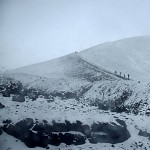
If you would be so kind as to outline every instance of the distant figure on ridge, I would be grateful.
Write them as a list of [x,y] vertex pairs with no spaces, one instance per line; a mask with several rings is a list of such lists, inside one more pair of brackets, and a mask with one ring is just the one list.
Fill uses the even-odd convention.
[[130,78],[130,74],[128,74],[128,81]]
[[115,71],[115,75],[117,75],[117,71]]
[[120,78],[121,76],[121,71],[120,73]]
[[124,73],[124,80],[126,78]]

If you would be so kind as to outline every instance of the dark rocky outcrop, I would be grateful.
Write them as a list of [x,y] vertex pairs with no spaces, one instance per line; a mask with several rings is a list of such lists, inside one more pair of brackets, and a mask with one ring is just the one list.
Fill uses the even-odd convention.
[[38,91],[37,91],[33,89],[30,89],[27,91],[27,95],[30,99],[35,100],[37,99],[39,94]]
[[116,120],[120,125],[121,123],[121,126],[114,123],[108,124],[110,123],[94,123],[91,127],[92,136],[91,137],[89,141],[92,143],[99,143],[97,142],[104,143],[109,143],[113,144],[120,143],[128,139],[129,137],[130,139],[130,134],[126,127],[126,125],[124,121],[118,119]]
[[24,95],[20,94],[21,95],[15,95],[12,97],[12,101],[20,102],[24,102],[25,100],[25,99]]
[[9,119],[5,120],[2,122],[2,123],[6,125],[9,125],[11,122],[11,120],[7,120]]
[[6,122],[5,120],[5,124],[2,129],[7,133],[14,136],[14,137],[22,140],[23,141],[27,140],[28,138],[29,140],[29,131],[31,127],[32,127],[34,122],[33,121],[31,118],[27,118],[27,119],[21,121],[15,124],[15,125],[11,123],[7,123],[8,121]]
[[11,92],[10,89],[5,89],[1,92],[3,96],[4,97],[10,97]]
[[94,102],[91,102],[91,105],[96,106],[100,107],[99,108],[99,109],[106,110],[111,110],[109,111],[120,113],[124,112],[128,112],[132,109],[126,105],[125,106],[125,101],[128,100],[128,99],[132,94],[134,92],[128,89],[127,91],[123,91],[121,95],[117,98],[114,100],[109,101],[111,100],[106,101],[108,100],[106,100],[104,101],[97,98],[96,98]]
[[4,105],[0,103],[0,109],[5,108],[5,106]]
[[2,130],[0,126],[0,136],[2,134]]
[[63,91],[57,92],[59,91],[54,91],[50,93],[47,92],[40,89],[30,88],[26,89],[28,88],[24,87],[20,81],[16,81],[12,79],[3,78],[5,79],[0,79],[0,82],[3,82],[3,84],[0,84],[0,92],[3,96],[4,97],[11,97],[9,96],[13,95],[13,101],[22,102],[24,102],[24,97],[26,96],[30,99],[34,101],[35,100],[39,97],[42,96],[46,99],[50,100],[48,101],[50,102],[54,101],[55,96],[56,97],[60,97],[62,99],[68,99],[73,98],[78,99],[78,94],[77,96],[76,92],[69,92]]
[[144,131],[140,130],[138,134],[138,135],[146,137],[148,137],[149,141],[150,139],[150,133],[149,133],[146,131]]
[[3,96],[6,97],[10,97],[11,94],[18,94],[22,92],[23,87],[21,83],[22,82],[11,80],[13,79],[9,79],[3,78],[5,79],[1,79],[2,84],[0,86],[0,94],[1,92]]
[[113,144],[123,142],[129,138],[130,137],[130,133],[128,131],[126,127],[127,127],[124,121],[117,119],[116,121],[121,125],[118,125],[114,123],[93,123],[91,126],[83,124],[79,121],[72,123],[66,120],[65,123],[58,123],[54,121],[50,125],[45,119],[44,121],[40,123],[36,122],[36,124],[30,117],[26,119],[19,122],[14,125],[9,120],[3,121],[4,125],[2,128],[5,132],[19,139],[23,142],[29,147],[32,148],[37,146],[46,148],[48,144],[54,145],[56,146],[60,144],[60,143],[64,143],[68,145],[74,144],[75,145],[80,145],[85,143],[87,139],[88,139],[90,143],[99,143],[97,142],[104,143],[111,143]]

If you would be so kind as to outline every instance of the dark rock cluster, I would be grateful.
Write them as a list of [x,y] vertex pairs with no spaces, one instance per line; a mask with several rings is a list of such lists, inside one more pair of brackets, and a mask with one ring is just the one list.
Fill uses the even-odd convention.
[[130,110],[130,108],[129,107],[125,105],[125,101],[129,99],[128,98],[132,95],[132,91],[128,89],[127,91],[123,91],[121,95],[117,98],[114,100],[108,101],[106,100],[104,101],[97,98],[98,99],[94,99],[96,100],[90,104],[92,105],[100,107],[99,108],[99,109],[106,110],[111,110],[109,111],[120,113],[125,112],[129,112]]
[[146,137],[148,137],[149,141],[150,139],[150,133],[149,133],[146,131],[144,131],[140,130],[138,134],[138,135]]
[[48,144],[54,145],[57,146],[61,143],[64,143],[68,145],[75,144],[73,145],[78,145],[85,144],[86,140],[89,140],[90,143],[111,143],[113,144],[123,142],[129,138],[130,138],[130,134],[128,130],[124,121],[117,119],[116,121],[121,125],[118,125],[114,123],[93,123],[91,126],[83,124],[79,121],[72,123],[66,120],[65,123],[56,123],[54,120],[51,125],[45,120],[44,119],[42,123],[36,122],[34,122],[32,118],[28,118],[26,119],[21,121],[15,124],[12,124],[10,120],[3,121],[4,125],[3,128],[2,126],[3,131],[19,139],[23,142],[29,147],[32,148],[37,146],[46,148]]
[[[0,93],[1,93],[3,97],[10,97],[12,94],[12,100],[15,101],[19,102],[23,102],[25,101],[25,97],[27,97],[32,100],[34,101],[35,100],[39,97],[42,96],[46,99],[51,100],[49,101],[54,101],[55,96],[56,97],[60,97],[62,99],[67,99],[74,98],[78,99],[78,97],[76,93],[72,92],[63,92],[65,91],[57,92],[57,91],[49,93],[46,92],[38,89],[39,90],[37,90],[33,88],[28,89],[23,86],[21,82],[12,80],[13,79],[1,79],[2,81],[0,81],[1,85],[0,83]],[[1,82],[3,81],[3,83]]]
[[5,106],[4,105],[0,103],[0,109],[5,108]]

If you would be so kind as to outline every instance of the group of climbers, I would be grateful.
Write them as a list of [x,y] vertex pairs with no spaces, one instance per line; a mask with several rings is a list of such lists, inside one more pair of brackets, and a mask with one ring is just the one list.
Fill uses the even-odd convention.
[[126,79],[130,80],[130,74],[127,74],[127,78],[125,74],[124,73],[123,77],[121,71],[118,76],[117,71],[115,71],[115,75],[120,77]]

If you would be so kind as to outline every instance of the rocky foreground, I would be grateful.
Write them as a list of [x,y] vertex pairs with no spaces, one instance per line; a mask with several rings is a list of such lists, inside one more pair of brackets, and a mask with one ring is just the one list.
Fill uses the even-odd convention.
[[[10,81],[6,83],[1,85],[0,104],[0,135],[1,150],[5,150],[10,148],[16,150],[16,145],[19,145],[18,149],[25,149],[30,148],[39,149],[93,149],[93,150],[101,148],[104,149],[149,149],[150,147],[150,129],[147,125],[150,123],[148,115],[135,115],[129,112],[125,112],[119,113],[101,109],[97,106],[92,106],[76,99],[70,98],[65,96],[65,93],[63,97],[59,95],[49,95],[41,91],[38,91],[34,89],[27,89],[19,82],[14,82]],[[23,141],[23,144],[19,143]]]

